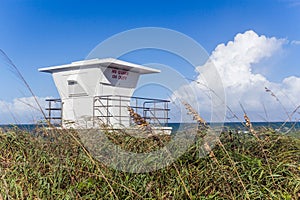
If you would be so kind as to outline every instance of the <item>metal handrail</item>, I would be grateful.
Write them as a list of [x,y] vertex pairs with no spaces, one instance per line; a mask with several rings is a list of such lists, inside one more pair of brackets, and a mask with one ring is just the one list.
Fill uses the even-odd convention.
[[[104,120],[107,125],[110,125],[111,118],[117,119],[120,123],[127,118],[130,122],[130,124],[132,123],[130,115],[121,114],[122,110],[123,110],[129,106],[136,112],[141,114],[144,119],[152,121],[152,119],[155,124],[155,121],[161,124],[167,124],[169,119],[168,113],[170,110],[168,107],[169,100],[157,99],[158,98],[133,97],[121,95],[104,95],[100,96],[95,96],[93,102],[93,123],[95,127],[95,120],[98,119],[104,123]],[[63,118],[63,104],[60,98],[55,98],[53,99],[45,99],[48,103],[48,107],[45,109],[48,111],[48,115],[46,118],[50,123],[54,120],[60,120],[60,124],[62,124]],[[120,108],[118,113],[111,113],[110,108]],[[124,102],[129,103],[133,101],[134,99],[133,105],[124,105]],[[104,114],[101,110],[101,108],[105,109]],[[56,103],[60,103],[60,106],[58,108]],[[57,112],[60,112],[60,116],[57,116]],[[101,104],[96,105],[97,101]],[[53,102],[57,106],[54,107]],[[147,116],[149,112],[150,116]],[[56,112],[56,115],[53,113]]]
[[[140,112],[142,117],[149,120],[153,120],[160,124],[167,124],[169,119],[168,114],[170,110],[168,107],[169,100],[160,99],[154,98],[149,98],[132,96],[116,95],[103,95],[99,96],[95,96],[93,102],[100,101],[100,105],[96,106],[94,103],[93,108],[94,118],[109,118],[113,117],[121,122],[123,118],[129,117],[130,123],[132,123],[130,116],[121,115],[121,108],[129,107],[121,103],[123,102],[129,103],[133,100],[135,100],[135,105],[129,105],[136,113]],[[101,113],[100,108],[107,109],[107,113],[109,110],[109,108],[120,108],[119,113],[115,113],[110,115]],[[100,111],[100,116],[96,116],[96,110]],[[147,116],[147,113],[150,113],[150,116]],[[164,115],[159,117],[159,114]]]
[[[54,99],[46,99],[45,101],[49,102],[48,103],[48,107],[44,109],[48,111],[48,116],[46,116],[46,120],[48,120],[50,124],[52,124],[52,120],[60,120],[60,124],[59,122],[58,124],[62,125],[62,117],[63,119],[62,113],[63,105],[61,99],[56,98]],[[52,107],[53,104],[51,103],[60,103],[59,107]],[[57,116],[57,114],[53,116],[53,112],[55,112],[53,111],[60,112],[59,116]]]

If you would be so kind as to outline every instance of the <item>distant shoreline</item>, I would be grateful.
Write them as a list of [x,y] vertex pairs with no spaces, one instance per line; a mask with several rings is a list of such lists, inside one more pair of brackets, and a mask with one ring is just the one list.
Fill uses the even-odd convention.
[[[299,121],[297,122],[252,122],[252,124],[254,128],[265,127],[271,128],[275,130],[280,128],[284,129],[281,131],[283,131],[291,129],[296,130],[300,130],[300,123]],[[0,128],[14,128],[14,127],[27,130],[33,130],[37,127],[44,127],[48,125],[44,124],[0,124]],[[244,130],[248,129],[244,126],[242,122],[226,122],[222,123],[207,123],[210,125],[216,124],[218,125],[222,125],[227,128],[232,129]],[[174,127],[172,128],[176,130],[183,124],[179,123],[168,123],[168,126]]]

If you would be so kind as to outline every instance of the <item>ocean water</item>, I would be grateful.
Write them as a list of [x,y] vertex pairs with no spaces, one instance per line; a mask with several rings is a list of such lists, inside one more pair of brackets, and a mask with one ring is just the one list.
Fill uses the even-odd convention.
[[[275,130],[279,130],[283,132],[290,131],[300,131],[300,122],[253,122],[252,124],[254,128],[255,129],[259,129],[257,128],[264,127],[271,128]],[[31,131],[35,130],[38,127],[42,127],[46,125],[28,124],[15,124],[13,125],[0,125],[0,128],[4,129],[8,129],[17,128],[24,130]],[[223,125],[225,130],[232,130],[247,131],[247,129],[242,123],[238,122],[225,122]],[[167,125],[173,128],[173,132],[176,132],[182,124],[178,123],[170,123]],[[215,124],[209,124],[212,126]]]
[[18,129],[25,130],[30,132],[35,130],[36,128],[41,127],[45,127],[44,125],[30,124],[11,124],[7,125],[7,124],[5,125],[0,125],[0,128],[4,129],[4,130],[17,128]]
[[[256,129],[264,127],[267,128],[271,128],[275,130],[279,130],[283,132],[288,131],[300,131],[300,122],[252,122],[253,128]],[[225,122],[223,125],[225,130],[231,130],[231,129],[235,130],[246,131],[248,130],[243,123],[239,122]],[[181,124],[179,123],[169,123],[169,127],[170,125],[173,129],[174,130],[178,130]],[[213,122],[212,124],[208,123],[209,125],[214,126]]]

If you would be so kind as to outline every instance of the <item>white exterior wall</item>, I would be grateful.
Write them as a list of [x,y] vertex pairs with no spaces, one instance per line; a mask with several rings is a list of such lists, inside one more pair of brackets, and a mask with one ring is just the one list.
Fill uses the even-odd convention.
[[[53,78],[61,98],[63,105],[63,126],[68,127],[77,126],[89,128],[92,126],[93,114],[93,100],[95,96],[110,95],[117,95],[132,96],[140,74],[138,73],[118,69],[93,66],[93,67],[86,67],[69,70],[63,70],[53,73]],[[128,118],[110,118],[110,124],[118,126],[120,122],[119,120],[122,119],[121,123],[126,126],[129,126],[129,114],[127,108],[130,103],[122,102],[122,108],[109,108],[109,112],[114,115],[128,116]],[[119,102],[115,101],[111,101],[110,104],[120,106]],[[106,122],[106,119],[101,119],[105,122]],[[105,113],[104,109],[102,113]]]
[[[109,95],[113,95],[132,96],[133,93],[137,84],[138,79],[140,74],[133,72],[112,68],[101,68],[104,75],[101,80],[97,92],[96,96]],[[110,100],[109,104],[113,106],[118,106],[116,107],[110,107],[107,114],[107,109],[104,108],[100,111],[105,115],[113,115],[116,117],[109,117],[109,124],[119,128],[120,124],[124,126],[129,126],[130,120],[129,113],[127,108],[130,104],[129,102],[123,101],[122,102],[118,101]],[[99,120],[105,122],[108,120],[104,117]],[[108,103],[105,100],[104,103]],[[123,117],[127,115],[129,117]]]

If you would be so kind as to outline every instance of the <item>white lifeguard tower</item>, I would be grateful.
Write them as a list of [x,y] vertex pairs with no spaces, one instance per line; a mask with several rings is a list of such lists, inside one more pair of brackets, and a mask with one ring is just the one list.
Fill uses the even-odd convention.
[[79,61],[68,64],[57,66],[53,66],[39,69],[40,72],[44,72],[51,73],[60,96],[60,99],[48,99],[49,104],[48,111],[48,119],[51,123],[56,120],[59,120],[63,128],[97,128],[100,124],[108,125],[113,128],[130,127],[133,123],[129,113],[128,108],[132,109],[155,127],[159,127],[170,133],[172,128],[167,127],[169,109],[167,100],[132,97],[140,75],[161,72],[159,70],[127,62],[112,58],[107,58],[103,59],[95,59]]

